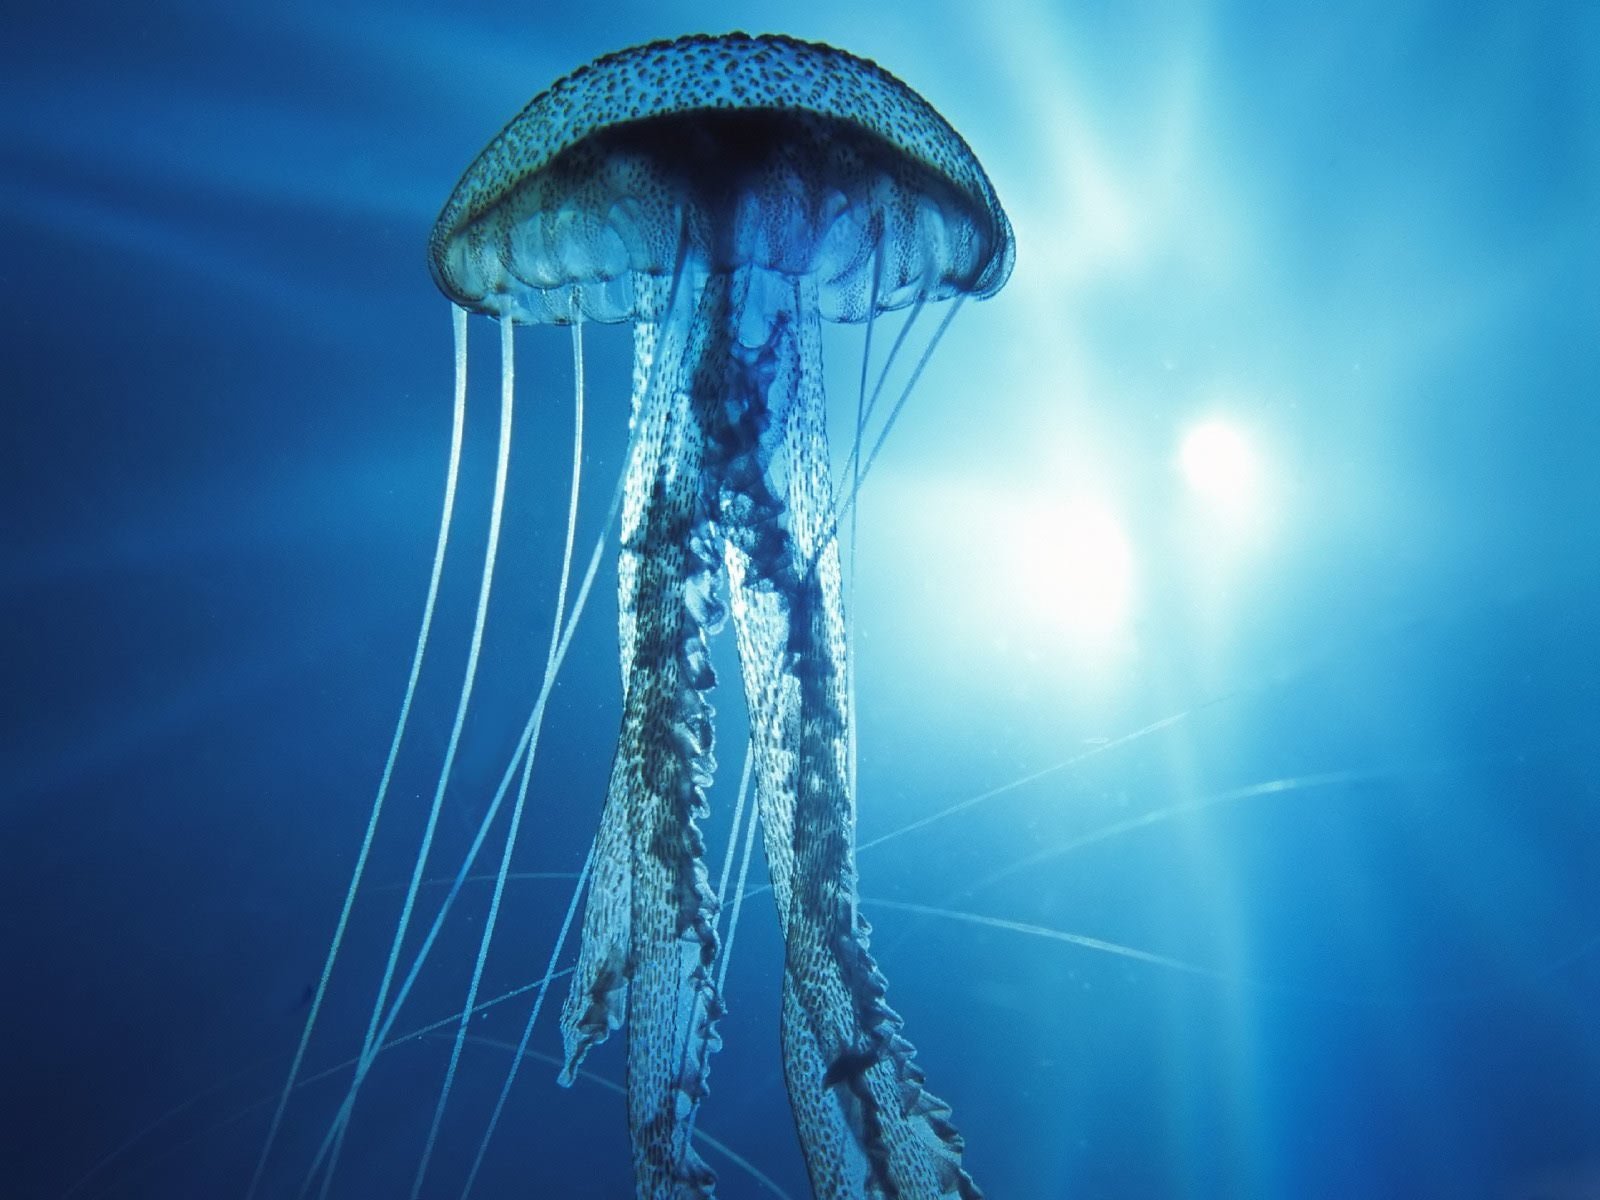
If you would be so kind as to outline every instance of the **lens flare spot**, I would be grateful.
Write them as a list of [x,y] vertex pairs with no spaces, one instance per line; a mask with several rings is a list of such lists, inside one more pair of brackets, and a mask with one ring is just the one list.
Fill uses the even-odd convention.
[[1104,637],[1122,626],[1130,614],[1134,585],[1134,558],[1125,529],[1115,513],[1101,501],[1084,499],[1039,509],[1026,524],[1018,579],[1033,607],[1068,634],[1082,638]]
[[1260,467],[1257,453],[1247,437],[1233,425],[1220,420],[1208,420],[1192,428],[1184,437],[1179,451],[1179,466],[1186,481],[1197,495],[1213,503],[1233,509],[1251,506],[1259,487]]

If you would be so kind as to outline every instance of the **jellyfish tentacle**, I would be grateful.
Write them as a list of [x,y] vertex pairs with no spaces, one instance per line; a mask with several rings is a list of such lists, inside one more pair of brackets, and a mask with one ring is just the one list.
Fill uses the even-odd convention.
[[717,390],[721,383],[708,378],[724,355],[726,288],[707,285],[679,371],[654,371],[659,382],[640,410],[646,449],[628,486],[620,592],[624,654],[624,709],[597,858],[601,858],[585,918],[584,950],[562,1020],[568,1044],[564,1079],[571,1079],[587,1050],[626,1018],[628,1026],[628,1103],[638,1195],[676,1200],[711,1196],[715,1175],[690,1144],[693,1117],[707,1089],[710,1054],[720,1045],[714,1025],[722,1010],[710,972],[716,949],[716,902],[703,862],[704,843],[698,825],[714,770],[712,712],[706,694],[715,682],[706,638],[723,622],[721,543],[703,504],[708,448],[699,397]]
[[[565,1063],[557,1078],[563,1086],[572,1086],[585,1053],[621,1025],[626,1010],[631,930],[632,877],[628,836],[630,795],[626,776],[616,774],[622,758],[619,748],[594,847],[592,880],[583,923],[580,956],[561,1016]],[[655,317],[635,324],[630,426],[638,443],[638,453],[630,459],[622,488],[618,568],[620,666],[624,696],[628,691],[638,651],[638,598],[641,546],[655,478],[670,427],[671,397],[676,388],[681,348],[676,338],[663,336],[663,319],[671,314],[659,308],[674,302],[657,279],[642,274],[635,279],[642,309]]]
[[[961,1165],[963,1145],[946,1104],[927,1091],[899,1017],[886,1003],[886,981],[869,953],[869,927],[858,911],[854,855],[855,801],[850,772],[850,727],[843,590],[830,484],[816,307],[800,295],[774,317],[770,342],[778,362],[772,385],[786,409],[787,490],[781,502],[766,486],[721,505],[730,545],[730,594],[751,721],[766,849],[787,949],[781,1025],[786,1080],[815,1195],[835,1200],[861,1196],[919,1200],[982,1195]],[[734,522],[741,514],[761,531],[743,535]]]

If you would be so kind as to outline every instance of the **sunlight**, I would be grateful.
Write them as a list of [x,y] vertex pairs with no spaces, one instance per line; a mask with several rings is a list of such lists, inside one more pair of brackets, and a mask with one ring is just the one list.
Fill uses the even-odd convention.
[[1027,608],[1045,628],[1057,628],[1079,642],[1099,642],[1124,625],[1130,613],[1134,582],[1133,554],[1123,525],[1108,505],[1096,499],[1078,498],[1063,505],[1030,509],[1016,520],[1012,551],[1018,590]]
[[1216,506],[1236,511],[1252,507],[1259,500],[1260,468],[1255,449],[1241,431],[1225,421],[1213,419],[1197,424],[1184,436],[1179,453],[1179,465],[1186,482],[1198,496]]
[[[916,643],[959,646],[971,639],[964,631],[977,624],[992,632],[981,653],[1003,652],[1016,670],[1021,662],[1058,663],[1061,653],[1070,654],[1079,686],[1098,678],[1127,653],[1140,597],[1140,568],[1128,513],[1112,489],[1084,485],[1064,493],[1050,488],[1005,490],[951,476],[911,476],[885,470],[873,507],[881,527],[894,533],[870,549],[879,573],[867,576],[869,590],[880,579],[895,581],[929,575],[931,563],[945,570],[940,604],[916,606],[897,617],[901,630],[914,629]],[[866,607],[882,601],[870,593],[861,601]]]

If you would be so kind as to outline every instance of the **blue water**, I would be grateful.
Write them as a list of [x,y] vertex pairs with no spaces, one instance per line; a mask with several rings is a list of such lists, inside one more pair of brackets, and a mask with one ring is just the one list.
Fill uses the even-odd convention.
[[[1020,249],[1010,286],[959,313],[863,493],[856,574],[864,895],[878,953],[935,1091],[953,1104],[978,1182],[1004,1199],[1600,1196],[1600,471],[1600,22],[1592,5],[1348,4],[1311,16],[1291,5],[813,4],[793,13],[770,4],[60,5],[8,15],[0,50],[0,522],[0,1030],[0,1196],[243,1196],[322,962],[405,685],[443,488],[451,395],[449,311],[428,280],[422,246],[436,209],[479,146],[554,76],[613,47],[697,28],[780,29],[873,56],[923,92],[967,136],[1012,215]],[[570,344],[556,330],[519,334],[520,424],[485,666],[430,876],[457,866],[531,702],[554,599],[570,437]],[[386,827],[308,1065],[318,1071],[354,1054],[455,703],[493,470],[495,331],[475,320],[467,460],[438,627]],[[517,871],[576,872],[598,816],[618,710],[610,568],[580,629],[547,727]],[[808,1194],[778,1071],[775,1018],[780,949],[766,896],[750,899],[701,1125],[797,1199]],[[565,1093],[543,1061],[526,1066],[475,1195],[630,1195],[622,1100],[588,1079]],[[424,1038],[384,1055],[360,1101],[334,1194],[405,1195],[450,1047]],[[589,331],[590,420],[580,547],[594,541],[622,449],[628,339]],[[571,879],[516,880],[484,989],[497,996],[540,974]],[[504,1048],[470,1043],[426,1194],[456,1196],[507,1064]],[[398,1026],[410,1030],[458,1011],[488,892],[473,884]],[[337,1077],[296,1093],[262,1195],[292,1196],[342,1091]],[[742,727],[729,661],[710,860],[720,864]],[[484,1039],[517,1039],[525,999],[473,1022]],[[828,343],[846,411],[859,331]],[[727,1197],[773,1194],[711,1151]],[[619,1081],[622,1048],[608,1044],[588,1065]],[[1206,422],[1231,456],[1193,457]],[[558,1049],[548,1013],[533,1048]]]

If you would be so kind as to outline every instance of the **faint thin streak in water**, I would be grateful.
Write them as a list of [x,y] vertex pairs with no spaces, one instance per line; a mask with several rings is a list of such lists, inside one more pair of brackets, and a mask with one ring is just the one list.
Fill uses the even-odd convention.
[[963,897],[988,888],[1001,880],[1050,860],[1120,835],[1168,821],[1177,817],[1255,798],[1377,781],[1405,774],[1441,772],[1447,768],[1441,763],[1402,770],[1398,768],[1349,769],[1268,780],[1193,799],[1166,805],[1098,828],[1011,862],[954,894]]
[[[1257,978],[1208,967],[1094,937],[1027,922],[909,902],[864,897],[863,902],[879,909],[904,912],[1055,941],[1256,991],[1351,1008],[1438,1007],[1473,1002],[1510,994],[1519,989],[1512,985],[1446,989],[1433,992],[1408,994],[1389,992],[1340,992]],[[1600,932],[1565,953],[1541,965],[1529,978],[1540,978],[1559,971],[1600,949]]]
[[1181,972],[1231,983],[1249,982],[1225,972],[1114,942],[1025,922],[909,902],[874,898],[864,901],[875,908],[897,911],[1019,933],[1069,944]]
[[1187,710],[1167,716],[1129,733],[1100,744],[1064,760],[967,798],[936,812],[861,843],[857,848],[859,853],[919,830],[1000,796],[1076,766],[1153,733],[1183,721],[1200,711],[1231,697],[1219,696]]

